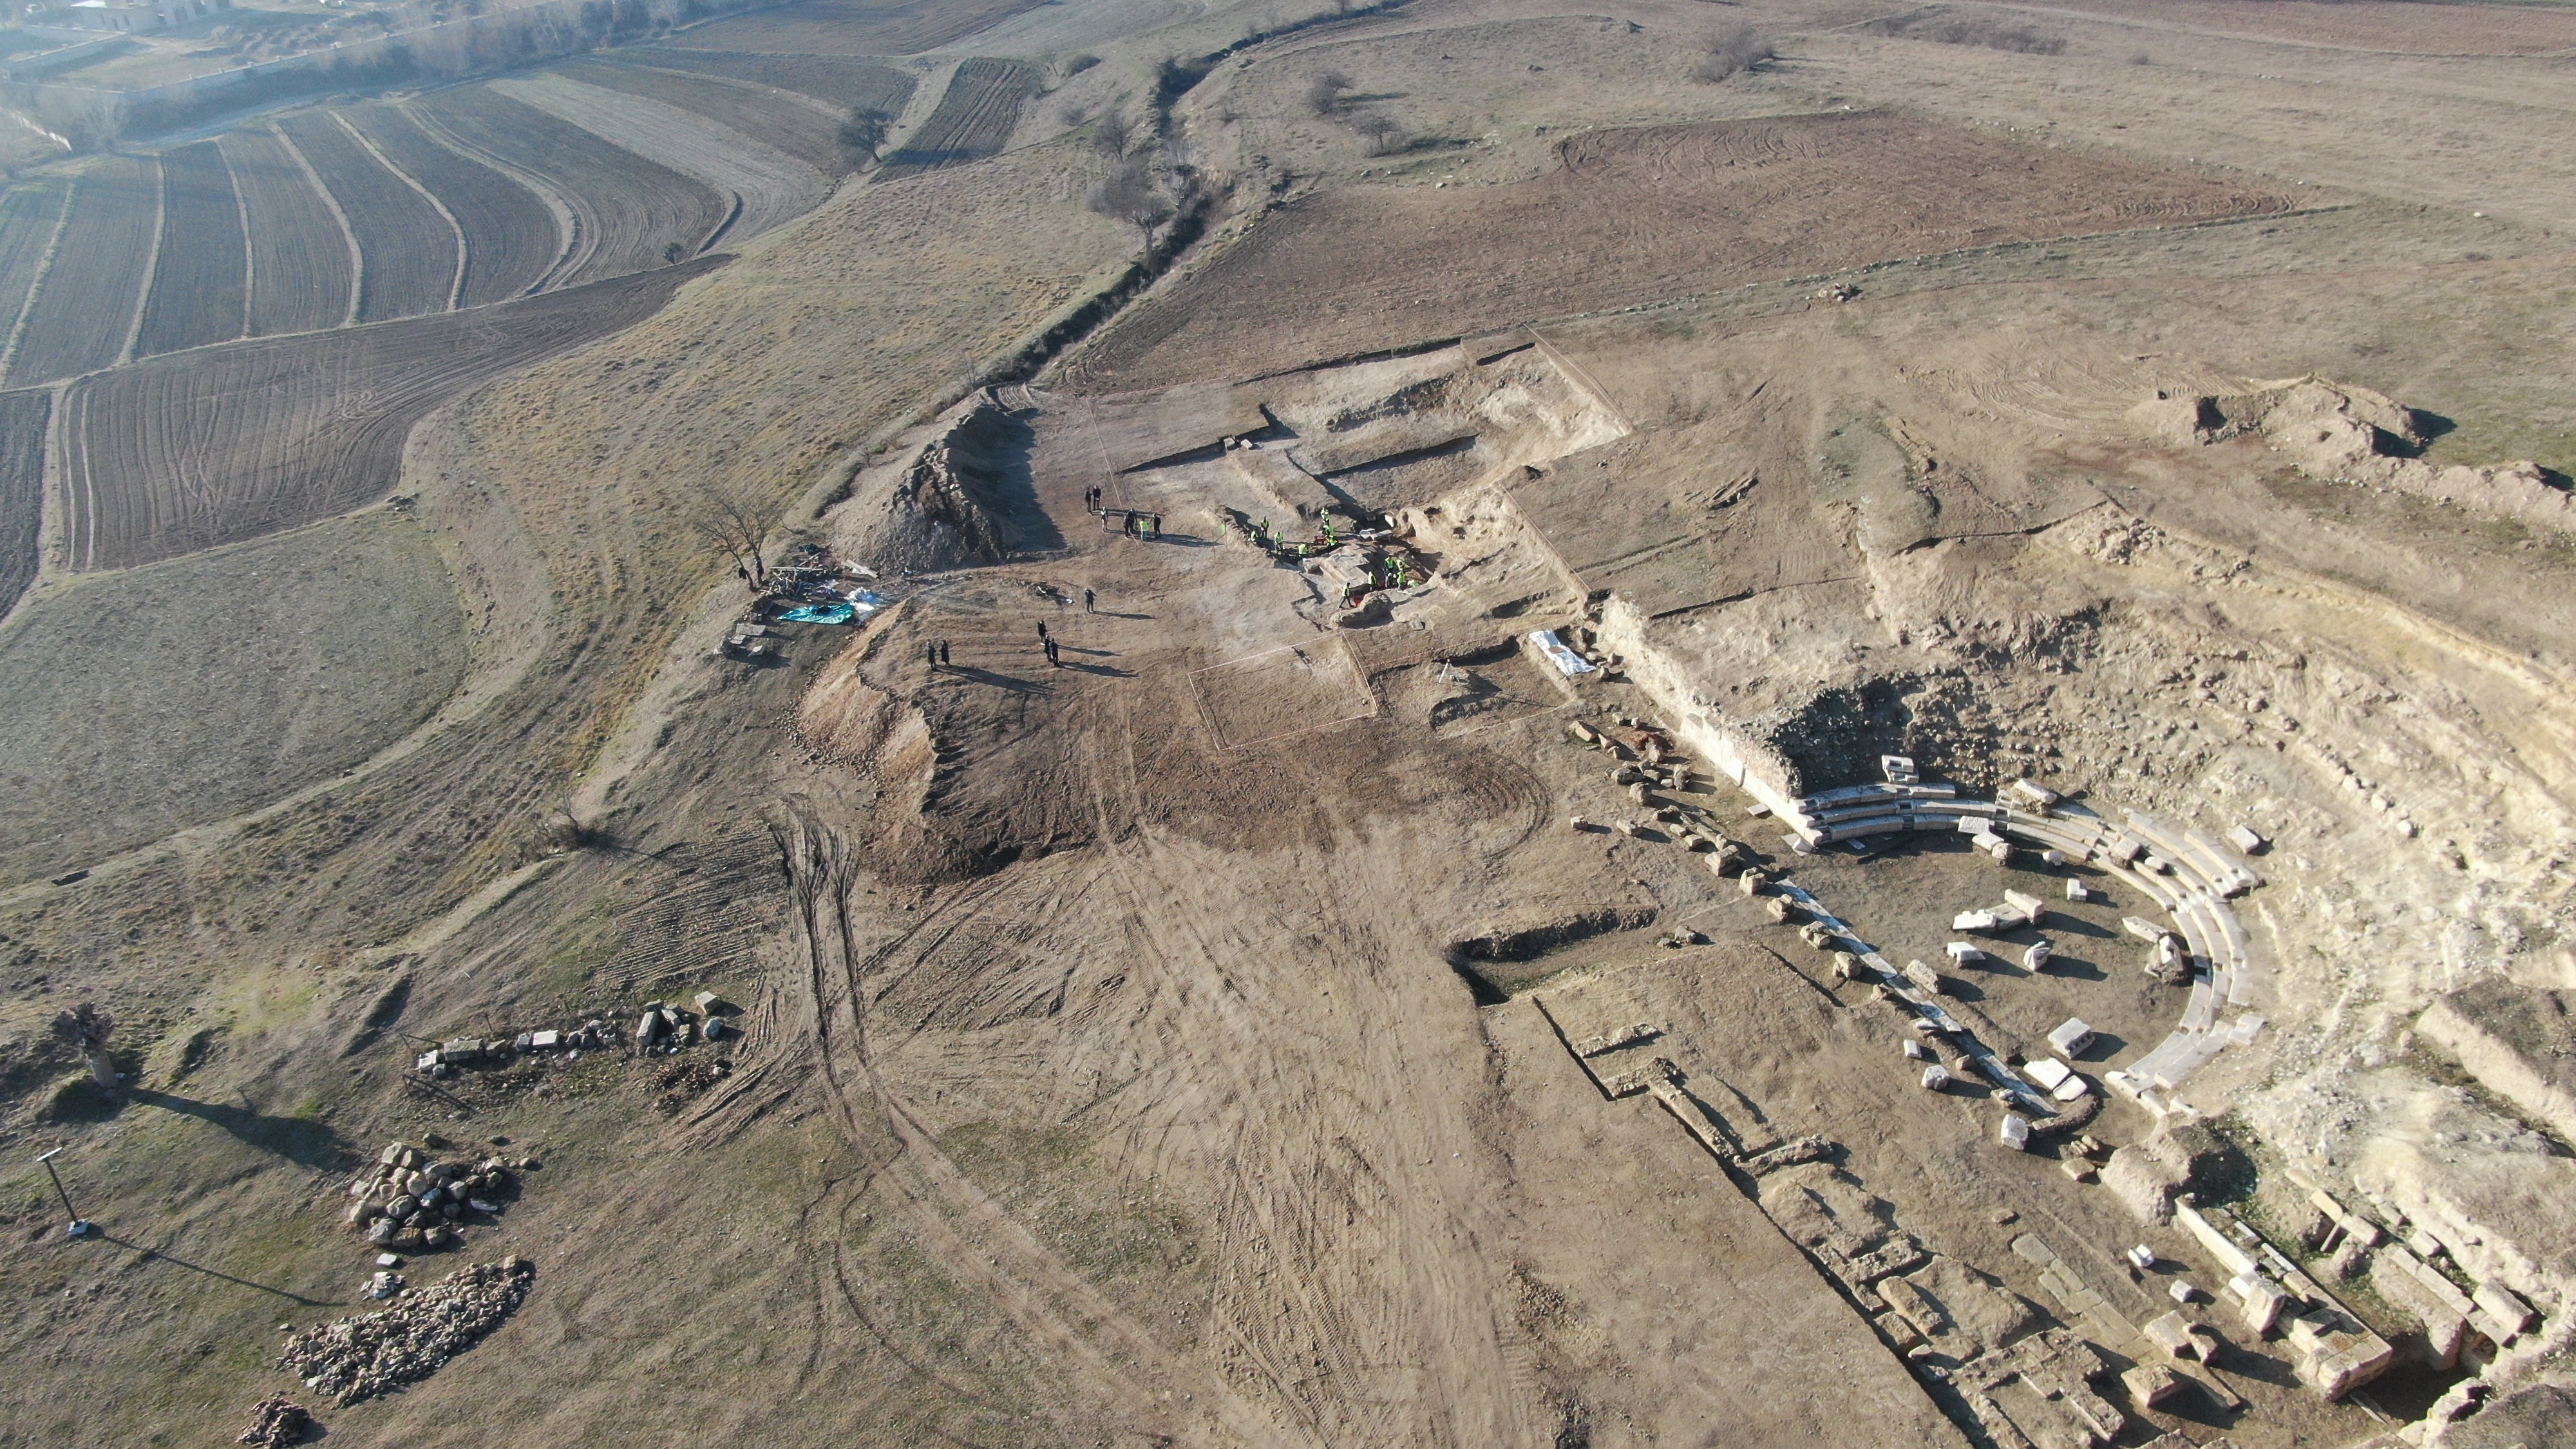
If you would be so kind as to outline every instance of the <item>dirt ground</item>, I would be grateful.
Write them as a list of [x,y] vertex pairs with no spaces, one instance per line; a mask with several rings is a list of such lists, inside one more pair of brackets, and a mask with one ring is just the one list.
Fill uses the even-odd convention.
[[[306,1403],[335,1442],[1142,1445],[2368,1445],[2483,1384],[2521,1406],[2415,1434],[2418,1448],[2488,1442],[2547,1406],[2576,1292],[2560,1208],[2576,1152],[2418,1020],[2445,993],[2574,989],[2576,532],[2302,469],[2290,438],[2238,422],[2283,378],[2386,392],[2431,465],[2576,467],[2563,8],[2390,5],[1955,6],[2066,40],[2050,54],[1860,33],[1868,7],[1439,0],[1321,22],[1223,59],[1175,99],[1170,131],[1220,202],[1169,273],[1043,371],[971,386],[1126,273],[1137,235],[1082,205],[1103,164],[1064,118],[1294,15],[1103,2],[861,13],[905,45],[1025,61],[1050,77],[1001,155],[836,193],[626,330],[476,388],[408,432],[404,505],[139,569],[40,585],[0,633],[0,784],[15,807],[0,903],[0,1155],[0,1416],[28,1443],[223,1443],[272,1392]],[[1805,854],[1717,750],[1819,789],[1876,779],[1886,753],[1978,794],[2031,775],[2100,817],[2260,832],[2229,1042],[2186,1080],[2133,1093],[2115,1083],[2199,1007],[2121,923],[2154,906],[2103,862],[1995,864],[1950,834]],[[528,1300],[489,1336],[398,1393],[341,1405],[276,1367],[281,1335],[375,1308],[345,1186],[390,1141],[535,1163],[457,1247],[403,1254],[412,1286],[513,1253],[536,1265]],[[1682,838],[1722,833],[1895,961],[1941,961],[1955,912],[2030,890],[2059,956],[1948,969],[1947,1011],[2019,1070],[2075,1015],[2086,1091],[2009,1149],[2001,1093]],[[2176,1143],[2203,1204],[2228,1204],[2405,1358],[2337,1403],[2303,1385],[2295,1339],[2246,1331],[2201,1240],[2137,1206],[2141,1155]],[[745,596],[701,526],[712,487],[777,507],[773,539],[866,551],[948,520],[961,566],[867,581],[889,605],[862,627],[776,624],[764,663],[721,654]],[[2313,1180],[2462,1287],[2509,1286],[2540,1314],[2503,1352],[2436,1369],[2383,1246],[2347,1273],[2306,1234]],[[1243,534],[1385,510],[1432,579],[1346,610],[1332,564],[1276,561]],[[1639,799],[1567,721],[1671,723],[1696,783]],[[615,1044],[425,1075],[420,1050],[597,1020]],[[669,1056],[627,1047],[642,1008],[707,991],[733,1030]],[[684,32],[682,44],[803,45],[856,12],[808,5]],[[1417,140],[1381,157],[1302,97],[1326,67]],[[82,999],[114,1011],[117,1092],[97,1090],[48,1022]],[[1718,85],[1688,79],[1712,32],[1740,18],[1772,34],[1779,58]],[[2159,1356],[2141,1326],[2172,1311],[2217,1335],[2207,1367]],[[71,1240],[33,1155],[49,1148],[99,1238]],[[1089,489],[1162,520],[1151,543],[1084,509]],[[1569,679],[1528,638],[1545,628],[1603,665]],[[2121,1373],[2160,1361],[2187,1382],[2151,1406]],[[1929,1092],[1907,1041],[1960,1071]]]

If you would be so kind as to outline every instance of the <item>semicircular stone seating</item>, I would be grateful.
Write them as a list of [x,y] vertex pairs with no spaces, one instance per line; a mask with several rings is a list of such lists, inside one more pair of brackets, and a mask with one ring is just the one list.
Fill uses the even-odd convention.
[[[1961,797],[1954,785],[1931,783],[1884,783],[1843,787],[1806,796],[1780,818],[1810,847],[1898,831],[1960,832],[2003,837],[2098,868],[2165,910],[2184,944],[2191,970],[2190,994],[2179,1021],[2162,1042],[2126,1067],[2104,1073],[2104,1081],[2161,1115],[2194,1111],[2177,1095],[2183,1081],[2227,1046],[2251,1044],[2264,1019],[2245,1010],[2256,996],[2248,937],[2229,901],[2263,882],[2206,837],[2127,809],[2120,825],[2036,789],[2031,807]],[[2044,1116],[2053,1106],[1844,923],[1834,918],[1804,889],[1784,880],[1776,887],[1830,930],[1849,939],[1886,988],[1939,1030],[1955,1036],[1999,1089]],[[2222,1014],[2232,1009],[2240,1013],[2222,1025]]]

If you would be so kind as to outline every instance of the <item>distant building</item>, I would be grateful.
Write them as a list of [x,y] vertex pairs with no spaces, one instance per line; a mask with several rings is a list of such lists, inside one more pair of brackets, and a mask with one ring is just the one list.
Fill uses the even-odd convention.
[[148,33],[232,8],[232,0],[76,0],[54,12],[52,19],[75,28],[133,34]]

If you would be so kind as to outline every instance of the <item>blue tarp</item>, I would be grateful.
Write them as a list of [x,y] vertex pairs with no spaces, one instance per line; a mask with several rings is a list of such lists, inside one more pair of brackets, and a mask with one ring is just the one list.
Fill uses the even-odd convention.
[[837,624],[847,624],[852,622],[857,612],[852,605],[845,603],[802,605],[779,616],[785,622]]

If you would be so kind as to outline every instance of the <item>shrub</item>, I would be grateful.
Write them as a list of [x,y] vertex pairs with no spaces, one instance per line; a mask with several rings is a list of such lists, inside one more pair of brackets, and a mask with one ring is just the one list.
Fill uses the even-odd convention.
[[1776,57],[1776,45],[1749,25],[1736,25],[1712,38],[1707,52],[1692,70],[1696,79],[1712,83],[1721,82],[1740,72],[1750,70]]

